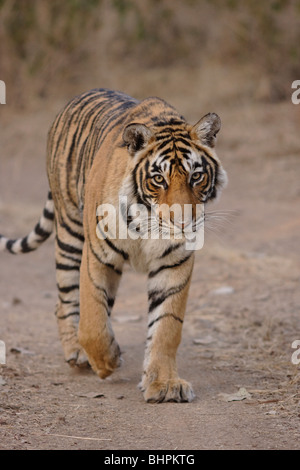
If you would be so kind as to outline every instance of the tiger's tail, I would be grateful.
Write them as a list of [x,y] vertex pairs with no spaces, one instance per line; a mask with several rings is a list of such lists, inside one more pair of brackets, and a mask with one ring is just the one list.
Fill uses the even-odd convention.
[[0,235],[0,251],[7,251],[13,254],[26,253],[36,250],[51,234],[53,230],[54,226],[54,204],[51,192],[49,191],[47,200],[42,214],[38,222],[33,230],[26,236],[22,238],[16,239],[9,239],[2,235]]

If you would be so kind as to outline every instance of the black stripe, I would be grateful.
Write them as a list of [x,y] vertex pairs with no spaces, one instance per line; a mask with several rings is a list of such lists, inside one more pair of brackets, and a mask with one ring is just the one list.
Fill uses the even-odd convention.
[[156,308],[160,305],[169,297],[178,293],[188,284],[190,277],[189,275],[185,282],[178,286],[172,287],[165,291],[161,290],[160,291],[154,290],[155,291],[150,291],[148,296],[150,304],[149,307],[149,313],[150,313]]
[[77,259],[69,255],[64,254],[66,253],[61,253],[60,256],[64,258],[72,261],[80,265],[81,263],[81,259]]
[[161,259],[165,257],[183,245],[183,243],[177,243],[179,244],[171,245],[162,253],[162,255],[158,258]]
[[[82,165],[84,153],[86,145],[89,135],[88,135],[81,145],[79,151],[77,159],[76,168],[76,175],[77,179],[76,182],[78,188],[78,186],[79,180],[82,175]],[[98,117],[96,114],[95,119]]]
[[73,304],[74,307],[79,307],[79,302],[75,301],[74,303],[74,300],[65,300],[61,298],[63,297],[59,296],[59,299],[61,303],[66,304]]
[[121,249],[117,248],[111,241],[111,240],[107,238],[101,229],[99,222],[97,226],[99,231],[103,237],[104,240],[111,249],[122,256],[125,259],[123,260],[128,260],[129,256],[128,254]]
[[148,328],[150,328],[153,324],[162,319],[166,317],[171,317],[180,322],[181,323],[183,323],[183,320],[179,317],[175,315],[172,313],[166,313],[158,317],[152,321],[148,324]]
[[[93,285],[97,290],[97,291],[102,293],[104,295],[105,301],[107,298],[107,293],[105,289],[102,286],[98,285],[92,277],[89,267],[89,259],[87,259],[87,263],[88,275]],[[93,294],[92,294],[95,299],[96,300],[98,305],[102,305],[104,308],[108,316],[110,315],[110,312],[106,302],[103,301],[102,298],[100,299]]]
[[50,220],[54,220],[54,212],[50,212],[48,209],[44,208],[43,212],[43,216],[47,219]]
[[129,256],[128,254],[121,249],[117,248],[108,238],[105,238],[105,241],[110,248],[117,253],[121,255],[124,259],[124,260],[128,260]]
[[89,241],[89,245],[92,253],[97,260],[102,264],[113,270],[116,274],[121,275],[122,273],[122,271],[117,268],[112,264],[110,263],[104,262],[94,250],[91,243],[90,238]]
[[52,231],[50,232],[46,231],[41,227],[40,222],[38,222],[35,227],[34,230],[35,233],[39,236],[44,239],[46,239],[51,235]]
[[165,140],[159,143],[156,149],[158,151],[160,151],[161,150],[172,142],[173,142],[173,138],[172,137],[170,138]]
[[186,153],[188,149],[185,147],[184,147],[177,145],[177,142],[175,145],[176,149],[182,153],[183,154],[185,154]]
[[68,219],[73,223],[77,225],[82,228],[83,225],[82,222],[83,221],[77,220],[73,218],[68,215]]
[[[155,126],[157,127],[161,127],[173,125],[173,126],[177,125],[181,126],[185,124],[185,122],[184,118],[180,119],[176,118],[177,117],[172,117],[167,120],[157,121],[153,118],[151,119],[155,122]],[[172,130],[174,130],[175,129],[168,127]],[[181,130],[184,131],[184,129]]]
[[67,253],[76,254],[76,253],[81,255],[82,253],[82,249],[77,248],[71,245],[67,244],[64,243],[59,240],[58,236],[56,237],[57,243],[60,249],[67,252]]
[[163,265],[161,266],[157,269],[150,272],[148,276],[149,278],[153,278],[156,275],[163,270],[168,269],[175,268],[180,266],[183,264],[191,257],[192,253],[190,253],[184,258],[176,263],[175,263],[172,265]]
[[124,121],[125,117],[125,112],[132,107],[136,106],[137,101],[131,98],[126,96],[126,100],[118,99],[112,106],[112,102],[107,102],[110,107],[110,112],[105,120],[99,130],[97,141],[97,148],[99,148],[103,141],[105,136],[111,131],[111,129],[116,127]]
[[[69,177],[72,173],[72,160],[75,146],[75,142],[78,132],[78,126],[76,126],[76,129],[72,137],[71,147],[70,145],[67,161],[66,163],[67,165],[67,180],[66,178],[67,194],[69,199],[73,206],[77,208],[78,206],[76,201],[74,201],[72,197],[70,188],[71,188]],[[65,141],[65,145],[66,147],[67,140],[66,138]]]
[[75,238],[76,238],[82,242],[84,242],[84,236],[80,233],[73,231],[62,218],[62,222],[61,227],[63,227],[69,234]]
[[28,236],[24,238],[23,237],[21,244],[22,251],[23,253],[27,253],[32,251],[36,249],[34,248],[32,248],[28,243]]
[[162,152],[159,156],[159,157],[163,157],[160,162],[160,165],[170,158],[171,158],[171,152],[169,151],[165,152]]
[[180,142],[188,147],[188,148],[189,149],[185,148],[185,151],[189,150],[191,147],[191,143],[190,141],[186,139],[186,135],[181,135],[181,136],[176,135],[176,148],[177,146],[177,142]]
[[97,299],[98,302],[102,304],[105,308],[108,315],[109,317],[110,313],[110,312],[114,304],[115,299],[111,297],[109,297],[106,288],[96,283],[94,279],[92,277],[89,267],[89,257],[87,260],[88,270],[88,274],[91,281],[96,289],[103,294],[106,302],[108,304],[104,304],[106,303],[102,301],[99,302],[99,299]]
[[59,263],[56,263],[56,269],[68,271],[74,270],[79,271],[80,267],[78,266],[71,265],[67,265]]
[[80,315],[79,312],[80,311],[73,311],[75,312],[71,312],[67,314],[59,316],[57,315],[56,314],[57,318],[57,319],[62,320],[64,320],[70,317],[71,316]]
[[57,286],[58,290],[63,293],[68,293],[77,289],[79,289],[79,285],[78,284],[74,284],[69,286],[63,287],[62,287],[58,285]]
[[[147,208],[147,209],[151,208],[151,204],[145,199],[145,197],[142,186],[142,181],[141,177],[144,170],[146,171],[146,169],[139,167],[144,163],[144,159],[138,162],[138,163],[135,167],[132,173],[132,179],[134,187],[134,196],[136,197],[138,205],[139,204],[144,204]],[[140,175],[139,182],[141,187],[139,188],[138,184],[138,179],[137,174],[138,170],[140,171]],[[147,169],[149,167],[149,162],[147,159],[146,165]],[[129,224],[129,222],[127,222],[127,227]]]
[[13,244],[18,240],[8,240],[6,243],[6,248],[10,253],[15,254],[16,254],[12,249]]

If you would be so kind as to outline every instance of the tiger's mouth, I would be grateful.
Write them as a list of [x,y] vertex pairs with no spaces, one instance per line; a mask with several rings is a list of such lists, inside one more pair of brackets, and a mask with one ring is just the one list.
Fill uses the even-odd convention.
[[175,213],[171,217],[169,211],[166,215],[163,213],[158,211],[154,212],[155,216],[156,222],[161,229],[166,229],[171,230],[172,233],[176,235],[188,233],[195,233],[202,229],[204,225],[205,215],[204,208],[204,204],[200,204],[194,212],[191,208],[187,213]]
[[158,228],[162,234],[170,233],[171,236],[180,236],[184,237],[186,235],[190,236],[191,234],[195,234],[204,228],[204,213],[202,213],[201,216],[196,219],[192,219],[191,221],[179,221],[175,222],[171,220],[166,220],[160,217],[156,217],[155,220]]

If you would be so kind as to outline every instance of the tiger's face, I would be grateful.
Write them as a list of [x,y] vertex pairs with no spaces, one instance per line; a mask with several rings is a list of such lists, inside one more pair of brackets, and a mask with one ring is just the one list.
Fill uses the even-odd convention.
[[125,128],[123,138],[129,152],[133,158],[133,166],[131,174],[131,181],[134,195],[137,202],[146,206],[153,216],[153,212],[161,228],[168,227],[174,233],[196,230],[204,221],[204,205],[216,197],[219,191],[226,183],[226,175],[214,151],[216,136],[220,128],[220,119],[216,114],[210,113],[202,118],[195,126],[188,126],[184,121],[176,124],[161,126],[158,131],[150,129],[142,124],[131,124]]

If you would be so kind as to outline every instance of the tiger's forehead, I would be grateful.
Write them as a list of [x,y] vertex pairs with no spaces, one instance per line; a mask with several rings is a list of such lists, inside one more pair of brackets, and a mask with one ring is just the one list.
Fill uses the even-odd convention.
[[148,167],[152,173],[158,172],[162,172],[170,175],[175,172],[184,173],[189,173],[197,168],[200,172],[205,166],[205,153],[198,144],[193,139],[191,135],[191,129],[185,121],[178,120],[171,123],[164,123],[164,125],[158,125],[154,131],[155,143],[148,161],[149,165]]
[[155,171],[170,174],[177,169],[180,173],[184,172],[189,173],[197,168],[198,171],[203,171],[204,168],[203,161],[204,154],[200,151],[190,148],[185,148],[181,150],[174,148],[170,149],[167,153],[166,151],[155,153],[153,154],[153,158],[150,164],[150,171],[155,172]]

